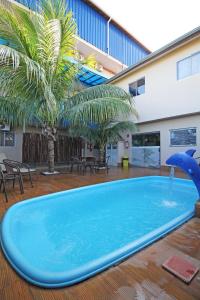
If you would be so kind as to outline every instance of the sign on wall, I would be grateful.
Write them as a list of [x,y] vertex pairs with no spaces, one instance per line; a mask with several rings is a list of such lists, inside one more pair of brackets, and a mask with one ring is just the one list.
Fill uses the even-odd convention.
[[195,128],[190,128],[174,129],[170,130],[170,146],[194,146],[197,144],[196,137],[196,128],[194,127]]

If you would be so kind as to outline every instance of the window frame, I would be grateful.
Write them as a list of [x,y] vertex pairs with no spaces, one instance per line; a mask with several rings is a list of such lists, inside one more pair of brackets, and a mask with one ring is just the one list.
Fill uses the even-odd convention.
[[[132,97],[137,97],[142,95],[145,94],[146,90],[145,85],[146,87],[146,81],[145,76],[142,77],[130,83],[129,84],[129,93],[130,93]],[[144,80],[144,86],[143,84],[144,88],[144,92],[140,94],[137,93],[135,96],[131,94],[133,93],[130,92],[130,86],[135,84],[136,86],[136,92],[138,92],[138,87],[139,89],[138,84],[138,82],[142,80]]]
[[[151,132],[140,132],[132,134],[132,147],[138,148],[141,147],[160,147],[161,143],[161,138],[160,131],[155,131]],[[145,144],[150,142],[149,141],[145,141],[148,137],[152,137],[150,136],[154,136],[154,145],[149,145]],[[134,139],[137,135],[140,139],[141,144],[139,145],[134,144]],[[158,145],[155,144],[159,143],[158,144]]]
[[[184,147],[197,146],[197,127],[184,127],[186,128],[182,128],[170,129],[169,132],[169,146],[172,147]],[[188,130],[191,129],[195,129],[196,133],[196,140],[194,145],[194,143],[192,144],[180,144],[176,145],[171,143],[171,133],[174,131]]]
[[[15,147],[16,145],[16,133],[13,131],[8,131],[0,130],[0,134],[1,136],[0,140],[2,140],[2,144],[0,144],[0,147]],[[6,145],[6,134],[13,134],[13,145]]]
[[[178,81],[183,80],[187,78],[195,75],[200,74],[200,71],[198,72],[193,73],[192,70],[193,69],[192,66],[192,58],[196,56],[196,55],[200,55],[200,51],[198,51],[194,53],[176,62],[176,76]],[[180,78],[179,64],[185,60],[188,60],[186,59],[190,59],[190,74],[186,76]]]

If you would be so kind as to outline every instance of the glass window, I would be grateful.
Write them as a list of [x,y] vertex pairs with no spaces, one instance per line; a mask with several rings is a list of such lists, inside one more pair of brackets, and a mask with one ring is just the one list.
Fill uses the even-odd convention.
[[200,73],[200,52],[198,52],[178,62],[177,63],[177,79],[182,79],[195,74]]
[[153,146],[160,146],[160,133],[158,132],[151,132],[153,133],[148,133],[136,134],[132,135],[132,146],[135,147]]
[[5,132],[5,146],[14,146],[15,142],[15,136],[13,132]]
[[0,131],[0,146],[11,147],[15,146],[15,134],[14,132],[6,131]]
[[136,135],[132,135],[132,146],[134,147],[138,147],[143,146],[143,135],[141,134],[134,134]]
[[129,90],[130,94],[134,97],[137,96],[137,82],[135,82],[129,85]]
[[191,63],[190,59],[186,58],[188,59],[181,60],[183,61],[178,62],[178,79],[182,79],[186,77],[190,76],[191,72]]
[[174,129],[170,130],[170,146],[195,146],[196,144],[196,128],[184,128],[182,129]]
[[195,74],[200,73],[200,53],[197,54],[192,56],[192,74]]
[[145,78],[142,78],[130,84],[129,85],[129,91],[130,93],[133,97],[138,96],[145,93]]
[[137,95],[140,95],[145,93],[145,78],[141,78],[143,79],[138,80],[137,85]]

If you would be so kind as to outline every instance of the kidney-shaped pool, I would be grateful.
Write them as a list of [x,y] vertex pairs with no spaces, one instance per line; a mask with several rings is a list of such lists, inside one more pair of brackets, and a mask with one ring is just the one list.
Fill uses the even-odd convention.
[[194,213],[194,205],[199,196],[192,181],[181,179],[171,179],[167,177],[152,176],[140,178],[121,180],[89,186],[43,196],[18,203],[9,208],[2,221],[1,228],[1,243],[4,254],[12,266],[20,275],[33,284],[45,287],[58,287],[70,285],[81,281],[117,263],[161,237],[192,217]]

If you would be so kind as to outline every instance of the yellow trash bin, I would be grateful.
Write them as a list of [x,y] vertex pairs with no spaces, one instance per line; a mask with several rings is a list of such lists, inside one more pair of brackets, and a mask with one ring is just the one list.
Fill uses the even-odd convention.
[[124,156],[122,159],[122,164],[123,168],[128,168],[129,166],[129,160],[127,156]]

